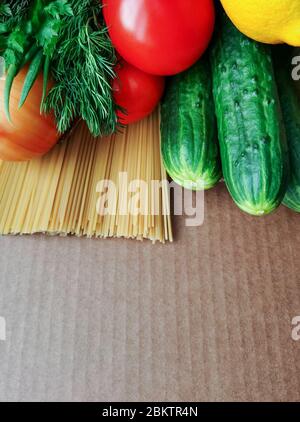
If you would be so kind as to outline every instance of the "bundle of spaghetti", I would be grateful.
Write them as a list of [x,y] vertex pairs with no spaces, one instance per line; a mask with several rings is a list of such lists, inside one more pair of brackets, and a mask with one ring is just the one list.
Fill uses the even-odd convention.
[[172,232],[167,177],[161,160],[160,149],[159,116],[157,112],[147,119],[123,129],[109,137],[96,139],[92,138],[84,124],[80,123],[67,139],[57,146],[47,156],[23,163],[0,162],[0,234],[25,234],[42,233],[94,237],[120,237],[151,240],[163,242],[172,240]]

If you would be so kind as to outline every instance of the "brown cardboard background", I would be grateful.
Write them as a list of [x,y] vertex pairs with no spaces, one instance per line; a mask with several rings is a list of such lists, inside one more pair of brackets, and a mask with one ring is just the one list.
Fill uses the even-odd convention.
[[291,339],[291,319],[300,313],[300,217],[283,207],[274,215],[261,220],[244,215],[232,204],[222,184],[207,194],[205,224],[199,228],[185,228],[181,217],[174,220],[175,244],[163,245],[123,240],[94,240],[40,236],[28,237],[8,237],[0,239],[0,315],[7,319],[7,342],[0,342],[0,400],[99,400],[103,401],[166,400],[260,400],[278,400],[291,401],[300,399],[300,344]]

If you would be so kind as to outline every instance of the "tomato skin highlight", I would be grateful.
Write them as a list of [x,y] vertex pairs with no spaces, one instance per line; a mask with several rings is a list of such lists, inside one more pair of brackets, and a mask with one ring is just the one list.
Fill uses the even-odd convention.
[[53,115],[40,115],[40,104],[42,96],[43,76],[40,74],[34,84],[23,106],[19,109],[18,107],[20,96],[27,70],[27,68],[23,68],[18,74],[13,83],[10,100],[10,109],[12,122],[8,121],[4,113],[3,96],[5,80],[0,80],[0,159],[6,161],[26,161],[44,154],[50,150],[58,141],[59,135],[56,129],[55,119]]
[[103,11],[105,20],[109,30],[109,34],[116,49],[126,61],[148,73],[159,75],[172,75],[183,71],[190,67],[199,59],[206,49],[210,41],[213,32],[215,20],[214,0],[103,0]]
[[126,125],[136,122],[142,119],[152,113],[158,104],[163,94],[165,85],[165,78],[160,76],[151,75],[141,71],[123,60],[115,68],[117,76],[113,83],[114,99],[116,103],[126,111],[126,114],[119,110],[117,113],[120,123]]

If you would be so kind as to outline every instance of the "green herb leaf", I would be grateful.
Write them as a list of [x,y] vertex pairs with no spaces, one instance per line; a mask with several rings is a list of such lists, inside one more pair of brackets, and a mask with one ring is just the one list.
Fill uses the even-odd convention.
[[60,17],[65,16],[73,16],[73,11],[70,4],[69,5],[69,0],[57,0],[52,2],[46,7],[45,8],[45,12],[49,15],[57,19]]
[[58,32],[60,28],[60,23],[56,21],[51,20],[47,19],[49,20],[46,20],[43,26],[37,34],[36,39],[38,43],[38,45],[42,46],[43,50],[46,56],[47,55],[52,54],[55,48],[57,42],[58,36]]
[[16,53],[23,54],[25,50],[26,42],[27,44],[26,33],[25,35],[21,28],[17,28],[14,32],[11,33],[8,40],[8,48],[15,51]]

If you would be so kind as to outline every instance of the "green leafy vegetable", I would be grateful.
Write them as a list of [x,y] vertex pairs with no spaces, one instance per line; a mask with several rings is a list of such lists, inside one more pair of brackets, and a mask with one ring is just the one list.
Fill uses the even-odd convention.
[[73,13],[73,17],[63,19],[63,29],[53,60],[52,70],[56,83],[55,87],[51,90],[46,100],[44,110],[49,111],[54,109],[59,131],[64,132],[69,128],[73,120],[79,116],[86,121],[90,131],[95,136],[110,133],[115,130],[117,121],[115,113],[115,107],[112,97],[111,81],[114,77],[113,67],[116,60],[114,50],[102,20],[102,12],[99,6],[99,0],[80,0],[70,0]]
[[[1,34],[5,39],[6,48],[4,52],[4,57],[7,74],[4,96],[4,107],[6,116],[10,121],[9,102],[11,89],[14,78],[22,67],[31,59],[31,54],[38,46],[39,49],[34,56],[29,69],[29,74],[23,90],[21,94],[21,103],[24,103],[31,88],[38,74],[43,61],[47,55],[52,56],[59,36],[59,32],[62,22],[61,16],[72,14],[70,7],[67,0],[58,0],[54,1],[40,0],[36,0],[29,2],[20,2],[19,7],[11,2],[4,4],[5,15],[10,17],[4,25],[3,31],[7,27],[7,34]],[[21,12],[21,19],[17,14]]]
[[[92,134],[95,136],[112,133],[117,127],[116,106],[113,100],[111,84],[112,80],[115,76],[113,69],[116,61],[115,53],[103,21],[102,12],[99,0],[6,0],[0,7],[0,50],[3,50],[7,75],[4,96],[6,117],[10,120],[9,105],[10,93],[13,81],[21,68],[29,63],[28,72],[21,95],[19,106],[23,105],[40,71],[44,72],[43,94],[41,100],[41,111],[46,112],[54,111],[59,132],[63,133],[69,129],[74,121],[79,118],[85,120]],[[54,79],[55,85],[47,95],[48,80],[51,74]]]

